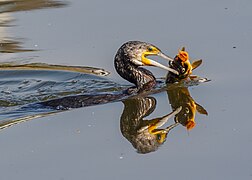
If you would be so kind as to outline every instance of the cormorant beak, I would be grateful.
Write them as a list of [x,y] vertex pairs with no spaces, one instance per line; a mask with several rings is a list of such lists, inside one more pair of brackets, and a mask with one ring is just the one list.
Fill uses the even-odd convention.
[[155,123],[151,125],[152,126],[147,125],[138,130],[138,132],[142,132],[147,129],[148,129],[149,132],[153,134],[162,133],[168,133],[172,128],[176,127],[179,123],[172,124],[172,125],[164,129],[157,129],[159,128],[165,124],[168,120],[169,119],[173,116],[177,115],[182,109],[182,106],[181,106],[174,111],[168,114],[161,118]]
[[169,67],[163,65],[151,59],[147,58],[148,55],[156,55],[165,59],[169,61],[173,61],[174,60],[170,57],[166,55],[159,51],[159,52],[154,53],[146,52],[142,54],[142,63],[147,66],[154,66],[164,69],[173,73],[177,75],[179,75],[179,72]]
[[157,56],[161,57],[169,61],[173,61],[174,59],[166,55],[160,51],[160,52],[157,53]]

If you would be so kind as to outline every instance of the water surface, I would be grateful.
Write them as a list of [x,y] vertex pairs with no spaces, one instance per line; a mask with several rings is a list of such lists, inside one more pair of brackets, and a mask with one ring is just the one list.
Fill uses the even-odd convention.
[[[251,179],[252,169],[251,145],[252,141],[250,107],[252,87],[249,79],[250,66],[252,27],[250,23],[252,2],[248,0],[225,0],[220,2],[195,0],[191,1],[136,1],[85,1],[75,0],[70,2],[50,1],[52,3],[60,3],[60,6],[40,6],[49,3],[49,1],[38,1],[40,8],[31,7],[29,1],[21,1],[27,3],[24,8],[18,8],[18,2],[12,1],[5,1],[1,4],[0,25],[2,47],[5,43],[10,46],[1,49],[0,61],[24,61],[57,64],[90,66],[103,68],[111,72],[111,76],[105,77],[106,82],[111,82],[112,87],[117,84],[129,87],[129,83],[121,79],[115,72],[113,65],[113,58],[116,51],[123,42],[130,40],[140,40],[150,42],[156,45],[170,56],[175,56],[179,47],[186,46],[191,59],[202,58],[204,64],[193,73],[201,76],[210,78],[211,82],[205,83],[198,86],[189,87],[190,96],[208,112],[208,116],[196,113],[195,120],[196,126],[188,131],[186,127],[180,124],[171,130],[167,136],[166,141],[153,152],[141,155],[121,130],[122,115],[125,110],[125,101],[87,107],[51,115],[15,125],[0,131],[0,138],[2,159],[0,165],[2,179],[114,179],[152,179],[156,178],[189,179]],[[21,92],[24,98],[20,101],[14,101],[21,97],[12,97],[4,104],[22,105],[36,97],[40,98],[44,97],[43,86],[52,86],[52,95],[64,95],[64,89],[68,92],[76,92],[73,86],[83,90],[80,74],[76,73],[40,71],[36,73],[1,71],[1,82],[8,82],[6,86],[1,83],[1,99],[7,100],[9,90]],[[151,120],[162,117],[173,111],[169,99],[169,92],[164,91],[147,97],[156,102],[152,109],[152,113],[147,114],[144,120]],[[42,88],[41,97],[36,94],[30,94],[29,87],[38,87]],[[153,68],[149,69],[158,77],[164,76],[166,72]],[[164,128],[174,123],[174,119],[170,118]],[[25,74],[30,81],[27,84],[24,78]],[[38,83],[36,79],[43,79]],[[91,91],[96,90],[94,86]]]

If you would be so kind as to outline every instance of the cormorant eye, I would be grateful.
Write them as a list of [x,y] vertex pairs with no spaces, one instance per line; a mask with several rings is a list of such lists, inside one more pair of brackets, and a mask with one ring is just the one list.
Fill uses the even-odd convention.
[[148,51],[153,51],[153,48],[152,47],[148,47]]

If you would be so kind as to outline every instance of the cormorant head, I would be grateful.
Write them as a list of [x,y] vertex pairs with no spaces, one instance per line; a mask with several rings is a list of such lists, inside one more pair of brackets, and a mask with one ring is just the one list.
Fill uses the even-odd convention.
[[137,41],[130,41],[126,43],[121,47],[123,50],[125,55],[127,56],[128,60],[135,65],[140,66],[155,66],[169,71],[175,74],[178,74],[178,71],[163,65],[149,58],[149,56],[153,55],[154,56],[158,56],[163,58],[169,61],[173,61],[173,58],[170,57],[161,52],[161,50],[155,46],[149,43]]

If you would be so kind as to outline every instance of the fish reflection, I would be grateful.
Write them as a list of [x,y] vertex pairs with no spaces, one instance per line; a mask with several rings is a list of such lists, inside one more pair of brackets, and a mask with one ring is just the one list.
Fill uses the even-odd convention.
[[161,128],[168,120],[171,117],[179,113],[179,111],[182,109],[179,107],[171,113],[168,114],[162,117],[157,118],[149,120],[145,120],[144,118],[151,114],[155,110],[156,106],[156,99],[152,97],[137,97],[133,98],[127,99],[123,101],[124,107],[123,113],[122,113],[120,121],[120,125],[121,131],[123,135],[126,139],[130,141],[134,148],[136,148],[138,153],[147,153],[155,151],[159,148],[158,147],[164,143],[170,130],[177,126],[180,123],[174,123],[169,126],[165,128]]
[[208,115],[207,111],[200,105],[194,101],[194,100],[191,96],[189,91],[187,87],[179,87],[175,88],[168,90],[167,91],[169,101],[173,110],[177,109],[178,107],[182,107],[182,109],[179,113],[175,115],[175,119],[174,117],[175,122],[178,122],[187,128],[187,130],[190,130],[195,127],[196,123],[195,122],[195,117],[196,111],[201,114],[203,114]]

